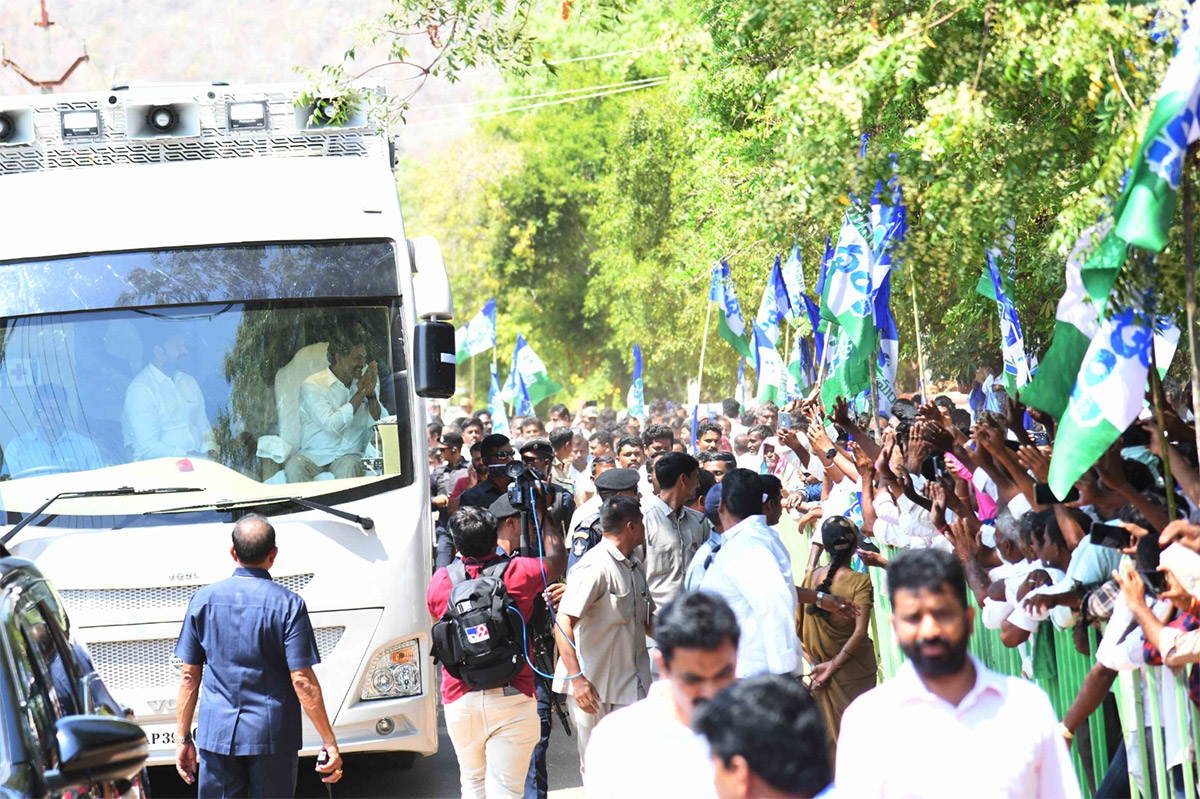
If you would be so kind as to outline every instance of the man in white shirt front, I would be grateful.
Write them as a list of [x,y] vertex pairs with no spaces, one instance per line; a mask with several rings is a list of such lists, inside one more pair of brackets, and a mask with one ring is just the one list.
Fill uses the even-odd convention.
[[[682,593],[659,613],[655,631],[658,648],[654,654],[661,679],[652,684],[647,697],[604,718],[594,730],[586,752],[587,796],[591,799],[624,799],[635,796],[714,798],[713,767],[705,740],[691,729],[693,713],[735,679],[739,626],[731,608],[718,596],[696,592]],[[630,753],[642,754],[631,759]]]
[[721,483],[721,500],[718,512],[723,526],[723,543],[700,582],[700,590],[717,594],[726,600],[737,616],[741,630],[737,672],[739,678],[766,673],[785,674],[794,672],[798,665],[798,643],[795,627],[797,598],[788,554],[762,516],[763,490],[759,475],[744,469],[734,469]]
[[310,482],[321,472],[330,472],[336,479],[360,477],[365,473],[362,460],[371,430],[382,414],[378,396],[378,368],[375,362],[367,363],[365,344],[350,337],[335,337],[329,342],[327,354],[330,367],[311,376],[300,386],[301,439],[299,449],[285,464],[288,483]]
[[[1018,799],[1075,799],[1080,791],[1055,714],[1045,693],[1033,683],[993,672],[966,653],[975,611],[967,605],[965,575],[955,556],[933,549],[903,551],[893,560],[887,574],[892,606],[892,624],[898,641],[908,660],[897,676],[857,698],[844,712],[838,744],[836,779],[838,795],[858,797],[945,797],[982,796]],[[879,741],[906,741],[906,745],[878,747]],[[869,763],[862,756],[871,751]]]
[[134,461],[199,454],[216,459],[215,442],[206,412],[204,398],[196,379],[181,370],[189,355],[183,334],[167,332],[151,344],[150,362],[131,382],[126,392],[123,413],[124,441],[131,448]]

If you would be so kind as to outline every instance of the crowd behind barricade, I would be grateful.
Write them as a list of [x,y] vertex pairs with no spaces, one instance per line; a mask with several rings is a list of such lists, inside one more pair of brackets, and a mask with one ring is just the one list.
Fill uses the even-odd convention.
[[[546,796],[546,745],[557,716],[575,732],[587,795],[790,796],[958,796],[970,784],[988,796],[1077,796],[1081,771],[1091,796],[1194,796],[1196,750],[1189,723],[1200,697],[1200,488],[1190,396],[1168,381],[1164,435],[1146,411],[1059,502],[1048,487],[1055,420],[996,390],[961,407],[949,397],[899,399],[874,419],[840,397],[827,412],[815,398],[747,410],[731,399],[709,419],[663,403],[650,405],[646,422],[585,403],[574,415],[563,404],[550,407],[548,424],[533,416],[509,419],[511,437],[494,433],[488,412],[433,418],[428,427],[438,544],[428,609],[460,642],[436,652],[444,665],[442,693],[465,796]],[[1067,632],[1092,665],[1071,705],[1057,715],[1034,679],[1051,670]],[[973,636],[993,636],[1017,653],[1020,674],[1000,674],[967,650]],[[880,660],[900,661],[883,647],[899,647],[905,662],[880,686]],[[900,740],[937,742],[927,764]],[[1117,678],[1122,672],[1139,677],[1119,710]],[[1087,722],[1095,713],[1110,720],[1100,741]],[[489,659],[507,651],[510,674],[497,674]],[[1067,753],[1073,744],[1089,766],[1077,772]],[[481,622],[487,604],[511,606]],[[808,541],[807,563],[791,563]]]

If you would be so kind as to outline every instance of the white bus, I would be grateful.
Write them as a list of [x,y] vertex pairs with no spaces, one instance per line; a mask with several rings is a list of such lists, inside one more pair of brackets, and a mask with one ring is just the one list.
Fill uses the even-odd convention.
[[[388,136],[356,108],[341,125],[317,124],[293,87],[212,85],[121,89],[97,95],[0,98],[0,535],[14,554],[34,560],[59,589],[75,636],[86,645],[109,689],[133,710],[149,735],[152,765],[173,763],[179,663],[172,654],[189,599],[198,588],[231,575],[231,523],[249,511],[271,518],[280,550],[272,577],[306,599],[322,660],[317,670],[341,750],[431,754],[437,749],[436,696],[425,595],[432,564],[425,399],[453,393],[454,369],[449,283],[436,241],[405,239]],[[308,470],[294,468],[320,410],[301,397],[301,384],[330,368],[331,342],[359,344],[378,366],[380,417],[321,445],[338,448],[337,469],[311,447]],[[319,738],[307,727],[304,755],[319,751]]]

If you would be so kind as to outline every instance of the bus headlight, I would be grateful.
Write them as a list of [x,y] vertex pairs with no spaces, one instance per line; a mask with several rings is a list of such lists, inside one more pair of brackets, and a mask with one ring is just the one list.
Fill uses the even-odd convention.
[[421,681],[418,642],[412,639],[380,649],[372,658],[368,667],[360,696],[363,701],[411,696],[421,694]]

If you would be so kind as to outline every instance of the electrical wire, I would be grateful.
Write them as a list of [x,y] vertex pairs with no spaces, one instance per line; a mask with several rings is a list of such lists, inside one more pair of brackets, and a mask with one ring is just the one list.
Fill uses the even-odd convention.
[[477,119],[489,118],[515,112],[565,104],[573,102],[610,96],[648,88],[654,88],[664,84],[668,81],[664,78],[656,82],[586,95],[525,105],[501,110],[448,118],[407,123],[404,128],[415,128],[448,123],[461,122]]
[[665,80],[668,76],[663,75],[615,83],[591,86],[525,95],[440,104],[415,107],[410,110],[415,113],[436,109],[512,102],[520,100],[534,99],[567,95],[589,91],[623,87],[657,81]]
[[660,49],[660,45],[643,46],[644,47],[598,54],[577,57],[546,62],[553,65],[569,63],[574,63],[643,52],[656,49]]

